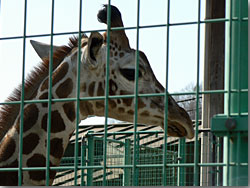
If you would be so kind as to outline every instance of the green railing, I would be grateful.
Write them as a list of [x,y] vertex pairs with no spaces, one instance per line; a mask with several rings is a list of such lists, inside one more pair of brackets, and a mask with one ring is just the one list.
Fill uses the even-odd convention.
[[[63,171],[67,170],[74,173],[74,185],[78,185],[79,177],[81,180],[81,185],[87,185],[94,181],[91,174],[100,169],[103,173],[98,185],[109,185],[111,180],[107,178],[109,174],[109,170],[119,168],[124,171],[123,181],[122,185],[140,185],[140,179],[143,175],[140,169],[156,169],[165,177],[172,173],[179,174],[174,181],[173,185],[200,185],[200,167],[223,167],[223,172],[215,172],[216,176],[223,176],[224,180],[222,185],[245,185],[247,182],[247,172],[248,162],[245,154],[241,153],[247,151],[248,145],[246,141],[248,128],[247,126],[248,112],[247,107],[248,95],[247,77],[248,73],[246,68],[248,55],[247,50],[247,0],[242,1],[230,0],[226,1],[227,8],[226,10],[227,14],[226,18],[201,20],[201,1],[197,0],[198,4],[197,21],[192,22],[174,23],[170,23],[170,0],[167,1],[167,24],[162,24],[141,26],[139,21],[140,15],[140,0],[137,0],[137,22],[136,27],[110,28],[110,0],[108,2],[107,46],[109,47],[110,43],[110,31],[122,29],[129,30],[136,30],[136,76],[134,89],[135,95],[109,96],[109,86],[108,81],[105,87],[105,96],[80,98],[79,90],[80,70],[80,52],[78,55],[77,89],[76,98],[52,99],[51,91],[52,89],[52,63],[53,59],[50,55],[49,88],[49,96],[47,100],[25,100],[24,84],[25,78],[26,40],[32,38],[50,36],[51,55],[53,51],[53,37],[61,35],[76,34],[80,37],[82,33],[89,33],[93,31],[97,31],[101,32],[105,30],[82,30],[82,11],[83,1],[79,0],[79,30],[70,32],[58,33],[54,33],[54,0],[52,0],[51,21],[51,34],[29,35],[26,34],[27,24],[27,0],[24,0],[24,25],[23,36],[1,37],[0,41],[7,40],[23,39],[22,90],[21,100],[13,102],[1,102],[0,105],[11,104],[20,104],[21,123],[20,127],[19,154],[19,161],[22,161],[22,154],[23,142],[22,138],[23,130],[23,125],[24,105],[31,103],[48,103],[48,131],[47,139],[50,140],[51,102],[76,101],[77,106],[76,117],[78,123],[79,118],[79,105],[80,101],[91,100],[105,100],[105,120],[102,143],[103,144],[102,153],[103,160],[101,165],[96,165],[90,161],[86,162],[85,156],[90,155],[89,158],[93,157],[90,151],[94,143],[88,140],[88,145],[84,146],[84,142],[82,142],[81,154],[79,148],[79,143],[75,141],[74,154],[71,159],[70,165],[55,167],[51,167],[49,163],[50,142],[47,143],[46,162],[46,167],[35,167],[31,168],[23,167],[21,162],[17,168],[0,168],[0,171],[18,171],[19,180],[18,185],[22,185],[22,172],[29,170],[46,170],[46,185],[49,185],[49,170]],[[167,99],[169,95],[193,95],[197,99],[202,95],[213,95],[211,94],[225,93],[225,116],[216,116],[212,124],[212,130],[215,135],[219,137],[224,137],[224,161],[217,160],[210,163],[201,163],[200,158],[202,154],[200,153],[199,132],[199,121],[198,117],[199,111],[199,100],[196,100],[195,137],[192,148],[187,147],[187,142],[184,138],[179,140],[174,154],[181,158],[169,164],[168,157],[174,147],[171,146],[169,138],[167,135],[168,100],[165,101],[165,133],[161,132],[163,141],[162,148],[158,150],[161,152],[161,159],[160,163],[155,164],[151,162],[143,164],[139,162],[141,156],[140,147],[140,135],[142,132],[138,131],[137,117],[138,97],[146,97],[163,96]],[[197,25],[197,57],[196,68],[197,72],[196,77],[196,92],[168,93],[169,41],[171,36],[169,31],[171,27],[176,27],[181,25]],[[166,92],[155,94],[138,94],[138,70],[140,29],[160,27],[167,29],[166,36]],[[226,31],[227,35],[226,39],[226,58],[225,63],[226,67],[225,78],[226,76],[225,90],[212,90],[200,91],[199,85],[200,69],[200,50],[201,32],[200,28],[202,24],[213,23],[221,23],[226,22]],[[107,162],[109,135],[122,134],[108,131],[108,100],[119,98],[135,98],[134,130],[130,132],[133,136],[133,150],[129,146],[130,144],[128,140],[119,141],[126,148],[124,152],[129,158],[124,159],[124,164],[110,166]],[[167,178],[161,178],[156,184],[165,186],[170,184]],[[76,123],[75,137],[79,139],[79,127]],[[193,154],[191,162],[186,155],[187,150]],[[240,178],[236,181],[232,177],[240,177],[243,176],[243,182]],[[109,61],[109,48],[107,48],[107,62]],[[107,74],[110,71],[108,62],[106,65]],[[170,174],[169,170],[170,168],[175,169]],[[109,74],[106,75],[106,80],[109,80]],[[81,45],[79,40],[78,48],[80,49]],[[160,134],[156,130],[154,134]],[[233,144],[229,142],[233,139]],[[114,138],[113,142],[117,142]],[[218,147],[222,147],[216,143]],[[79,155],[82,157],[80,161]],[[87,178],[85,182],[85,175]]]

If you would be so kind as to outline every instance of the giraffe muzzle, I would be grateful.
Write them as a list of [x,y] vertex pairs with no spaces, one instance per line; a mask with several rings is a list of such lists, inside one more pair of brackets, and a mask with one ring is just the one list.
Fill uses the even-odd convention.
[[194,131],[193,124],[187,112],[181,107],[180,108],[177,104],[178,108],[177,112],[174,113],[176,114],[169,114],[168,123],[168,133],[170,136],[181,137],[185,137],[189,139],[192,139],[194,136]]

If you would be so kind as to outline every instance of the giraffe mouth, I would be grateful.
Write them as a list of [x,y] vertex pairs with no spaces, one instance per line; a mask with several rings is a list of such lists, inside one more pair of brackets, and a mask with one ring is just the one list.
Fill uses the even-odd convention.
[[[189,116],[185,110],[177,105],[173,105],[173,103],[171,103],[169,104],[168,113],[168,129],[167,131],[169,136],[178,137],[185,137],[189,139],[192,139],[194,136],[194,131],[193,127],[192,122]],[[164,105],[162,105],[162,102],[158,102],[154,100],[152,100],[151,103],[152,104],[157,107],[158,107],[158,111],[161,113],[164,113]],[[164,118],[160,117],[162,116],[156,116],[163,120]],[[162,124],[161,123],[162,127],[164,130],[163,122]],[[176,107],[176,109],[173,108]]]
[[168,121],[168,134],[169,136],[178,137],[187,137],[188,135],[188,133],[185,127],[181,125],[177,122],[172,121]]

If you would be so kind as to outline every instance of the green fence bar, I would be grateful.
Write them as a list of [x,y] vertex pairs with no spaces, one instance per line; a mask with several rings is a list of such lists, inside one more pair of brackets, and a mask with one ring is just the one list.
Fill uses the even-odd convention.
[[23,126],[24,108],[25,102],[24,104],[25,88],[25,63],[26,45],[26,37],[27,11],[27,0],[25,0],[24,5],[24,23],[23,40],[23,56],[22,73],[22,81],[21,92],[22,90],[21,97],[20,115],[20,127],[19,144],[19,161],[18,178],[18,184],[19,186],[22,185],[22,167],[23,149]]
[[195,125],[195,133],[194,158],[194,164],[195,162],[194,169],[194,184],[195,186],[199,186],[199,173],[200,169],[198,165],[199,159],[199,146],[198,137],[199,131],[198,133],[199,119],[199,101],[200,89],[199,85],[200,67],[200,26],[201,8],[201,1],[199,0],[198,3],[198,16],[197,35],[197,72],[196,77],[197,75],[196,86],[196,109],[195,120],[196,118]]
[[[131,163],[131,156],[132,158],[131,151],[131,140],[129,139],[125,139],[125,143],[124,148],[125,146],[124,151],[125,149],[124,156],[124,165],[130,165]],[[124,168],[123,181],[123,186],[131,186],[131,169],[129,168]]]
[[52,100],[51,102],[52,96],[52,82],[53,64],[53,45],[54,21],[54,8],[55,4],[54,0],[52,0],[51,5],[51,28],[50,45],[50,49],[49,60],[50,58],[49,65],[49,77],[48,96],[48,111],[47,130],[47,139],[46,162],[46,186],[49,186],[50,182],[50,150],[51,126],[51,122]]
[[[185,153],[186,155],[186,149],[185,138],[181,138],[180,140],[179,138],[178,151],[178,164],[185,163],[186,161],[185,157],[186,159]],[[178,167],[178,171],[177,184],[179,186],[185,186],[186,179],[185,174],[185,168],[183,167]]]
[[[79,0],[79,22],[78,45],[77,64],[77,71],[76,94],[76,123],[75,128],[76,126],[75,133],[75,137],[78,138],[79,132],[79,127],[78,125],[80,121],[79,115],[80,103],[80,84],[81,66],[81,38],[82,20],[82,0]],[[75,144],[74,153],[74,168],[74,183],[75,187],[77,185],[78,171],[78,156],[79,150],[78,152],[79,146],[78,148],[78,143],[76,140]]]
[[107,9],[107,43],[106,64],[106,74],[105,81],[106,79],[105,90],[105,108],[104,117],[105,115],[104,131],[103,144],[104,142],[103,153],[103,159],[104,157],[103,166],[103,186],[107,185],[106,184],[106,169],[107,163],[106,165],[107,155],[107,133],[108,115],[108,108],[109,102],[108,104],[109,96],[109,75],[110,71],[109,67],[110,53],[110,40],[111,22],[111,0],[108,0]]
[[[94,164],[94,137],[90,135],[87,135],[87,140],[88,144],[87,149],[88,147],[88,153],[87,157],[88,161],[87,162],[88,166],[93,166]],[[87,170],[87,186],[92,186],[93,184],[93,169],[89,168]],[[90,133],[94,131],[89,131]]]
[[[223,153],[222,151],[223,147],[222,146],[221,137],[217,137],[219,138],[216,138],[216,151],[215,149],[216,153],[217,151],[216,162],[220,162],[222,157],[223,157]],[[216,182],[216,186],[221,186],[222,184],[222,168],[219,166],[218,165],[215,169],[216,171],[215,176]]]
[[[81,142],[81,166],[86,166],[87,161],[86,158],[86,151],[87,147],[86,144],[85,137],[82,137]],[[80,186],[85,186],[85,181],[84,179],[85,175],[84,171],[85,173],[84,169],[81,169],[81,179]]]
[[[244,186],[248,185],[248,166],[241,166],[240,163],[248,163],[248,92],[243,92],[241,90],[248,91],[248,22],[244,21],[248,14],[248,1],[246,0],[238,1],[232,0],[227,3],[226,12],[226,17],[231,20],[226,25],[226,36],[225,75],[225,89],[228,91],[225,95],[225,114],[215,116],[212,120],[211,131],[217,135],[224,136],[224,161],[227,165],[223,170],[223,185],[228,186]],[[236,165],[231,166],[232,163]]]
[[133,186],[137,186],[138,184],[138,176],[139,172],[138,171],[137,164],[139,160],[139,147],[138,143],[139,139],[139,135],[137,133],[137,128],[138,110],[138,89],[139,67],[139,35],[140,17],[140,0],[137,0],[137,16],[136,35],[136,46],[135,65],[135,73],[134,92],[134,115],[134,139],[133,158]]
[[[235,89],[239,91],[238,93],[229,93],[229,98],[230,98],[228,106],[229,110],[229,117],[231,113],[238,113],[236,123],[237,121],[236,127],[242,127],[246,130],[236,132],[231,136],[230,143],[229,162],[241,163],[248,162],[248,137],[247,133],[248,129],[248,114],[245,118],[241,116],[242,112],[248,112],[248,93],[241,93],[239,89],[248,89],[248,26],[247,22],[242,21],[243,18],[248,16],[248,0],[237,1],[233,0],[231,6],[232,7],[227,7],[227,11],[231,10],[230,14],[231,18],[238,18],[237,21],[230,22],[231,26],[227,29],[232,29],[226,35],[228,41],[228,37],[231,37],[231,44],[230,42],[231,51],[228,52],[230,56],[231,67],[226,66],[226,75],[228,75],[229,89]],[[238,166],[229,167],[229,182],[228,186],[244,186],[248,185],[248,167],[240,167]],[[246,120],[243,122],[239,120],[245,119]]]
[[164,177],[167,177],[167,166],[166,168],[167,162],[167,142],[168,134],[167,136],[168,128],[168,99],[169,95],[168,90],[168,84],[169,66],[169,45],[170,29],[170,25],[169,27],[170,21],[170,0],[168,0],[167,3],[167,19],[166,44],[166,76],[165,80],[166,80],[164,100],[164,106],[165,104],[164,113],[164,136],[163,155],[163,178],[162,182],[163,186],[166,186],[167,184],[167,179]]

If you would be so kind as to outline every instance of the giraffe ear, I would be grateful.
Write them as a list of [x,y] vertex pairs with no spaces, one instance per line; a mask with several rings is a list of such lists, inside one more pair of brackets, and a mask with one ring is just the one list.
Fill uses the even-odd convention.
[[[44,58],[49,56],[51,47],[49,46],[51,45],[40,42],[32,40],[30,40],[30,42],[32,46],[35,50],[40,58],[43,60]],[[61,47],[59,46],[53,46],[53,52],[54,52]]]
[[96,32],[92,32],[88,40],[88,61],[91,65],[92,63],[92,66],[96,67],[97,63],[96,57],[98,52],[100,48],[103,43],[103,37],[100,33]]

